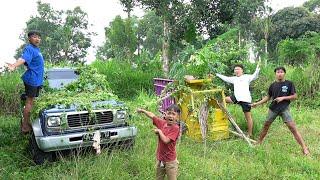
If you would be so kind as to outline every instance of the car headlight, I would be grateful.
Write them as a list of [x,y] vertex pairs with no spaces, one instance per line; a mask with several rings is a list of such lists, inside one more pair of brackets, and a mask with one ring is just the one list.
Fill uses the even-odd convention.
[[48,127],[55,127],[60,126],[61,122],[61,118],[56,116],[51,116],[53,117],[48,117],[47,122]]
[[117,119],[125,119],[126,117],[126,111],[117,111],[117,117],[116,115]]

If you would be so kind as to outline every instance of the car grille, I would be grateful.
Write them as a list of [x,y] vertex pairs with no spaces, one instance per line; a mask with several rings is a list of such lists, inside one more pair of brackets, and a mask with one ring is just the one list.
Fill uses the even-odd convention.
[[77,114],[67,115],[68,126],[71,128],[78,127],[84,127],[92,125],[102,124],[107,123],[111,123],[113,120],[113,115],[112,111],[105,111],[103,112],[95,112],[95,118],[93,118],[89,117],[89,113]]

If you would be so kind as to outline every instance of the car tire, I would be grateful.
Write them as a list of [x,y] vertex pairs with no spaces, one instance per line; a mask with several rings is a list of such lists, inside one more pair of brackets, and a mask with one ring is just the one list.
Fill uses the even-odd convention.
[[29,141],[29,151],[33,160],[36,163],[34,164],[40,165],[46,162],[46,161],[51,162],[55,161],[54,160],[54,153],[52,152],[45,152],[40,149],[39,148],[35,139],[35,138],[34,134],[32,134]]

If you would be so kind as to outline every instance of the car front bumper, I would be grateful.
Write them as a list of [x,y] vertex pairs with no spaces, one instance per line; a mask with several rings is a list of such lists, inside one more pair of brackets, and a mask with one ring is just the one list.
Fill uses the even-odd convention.
[[[36,136],[35,138],[39,148],[43,151],[46,152],[62,150],[79,148],[84,147],[92,146],[93,142],[91,139],[85,138],[91,136],[92,138],[93,133],[97,133],[97,132],[102,134],[100,141],[100,144],[108,144],[125,141],[126,140],[134,139],[137,133],[137,128],[132,126],[127,126],[129,127],[121,127],[106,129],[102,129],[98,131],[90,132],[81,132],[66,134],[57,135],[49,136]],[[106,138],[105,134],[109,134]]]

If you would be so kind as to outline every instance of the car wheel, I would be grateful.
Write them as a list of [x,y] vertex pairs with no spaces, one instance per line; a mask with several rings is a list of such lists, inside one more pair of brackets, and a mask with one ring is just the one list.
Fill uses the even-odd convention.
[[32,134],[29,141],[29,150],[32,158],[34,162],[38,165],[40,165],[47,161],[49,162],[53,162],[54,159],[53,152],[45,152],[40,149],[39,148],[35,139],[35,138],[34,134]]

